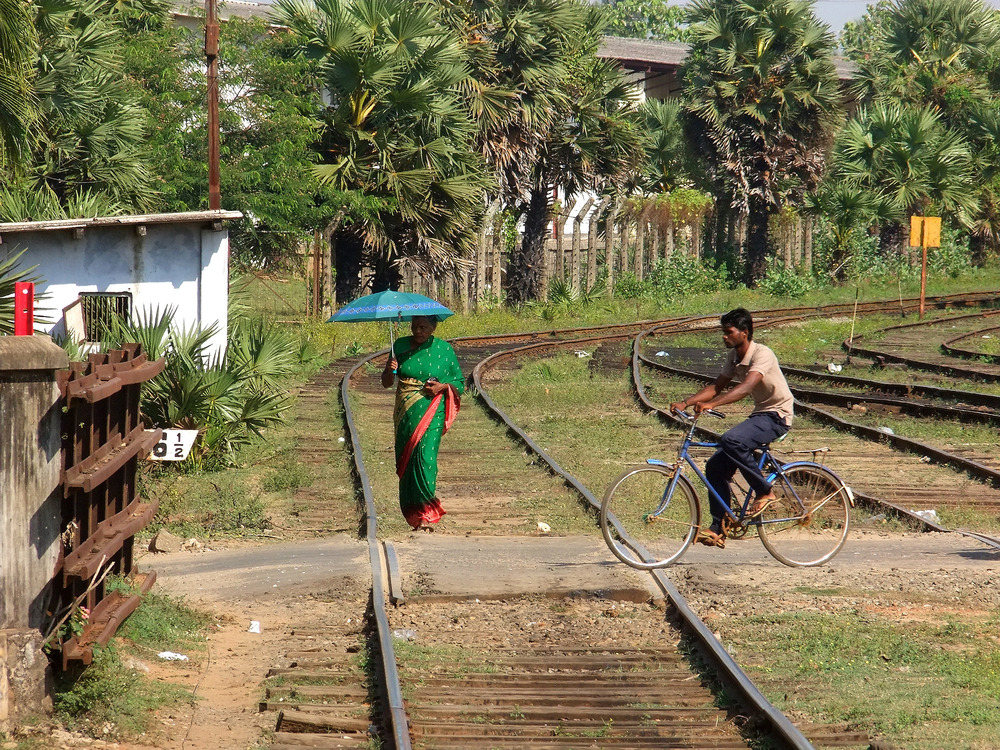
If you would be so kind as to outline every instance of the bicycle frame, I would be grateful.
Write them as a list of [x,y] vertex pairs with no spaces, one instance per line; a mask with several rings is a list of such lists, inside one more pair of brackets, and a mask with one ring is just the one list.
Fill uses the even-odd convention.
[[[687,452],[690,447],[718,449],[720,443],[694,440],[696,422],[692,420],[679,450],[673,473],[657,509],[650,516],[655,517],[661,514],[668,506],[683,471],[683,463],[688,465],[718,504],[725,508],[728,515],[733,522],[741,525],[745,518],[753,493],[752,489],[748,490],[741,507],[739,517],[735,514],[730,506],[718,494]],[[772,484],[776,479],[782,479],[785,486],[795,498],[801,511],[805,513],[805,507],[792,485],[784,477],[783,469],[809,462],[795,462],[784,465],[773,459],[768,449],[763,449],[756,468],[763,474],[764,467],[769,461],[774,470],[767,478]],[[772,524],[796,520],[797,516],[783,518],[776,518],[765,520],[754,518],[750,525]],[[647,463],[655,465],[670,466],[664,462],[654,459],[647,459]]]

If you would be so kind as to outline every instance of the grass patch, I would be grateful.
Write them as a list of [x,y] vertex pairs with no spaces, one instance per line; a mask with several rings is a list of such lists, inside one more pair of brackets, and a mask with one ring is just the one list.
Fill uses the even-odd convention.
[[104,739],[134,739],[152,730],[156,709],[179,704],[190,698],[191,693],[180,686],[160,680],[153,680],[138,672],[125,666],[117,646],[112,644],[105,648],[95,652],[94,661],[77,678],[63,677],[57,682],[54,702],[57,716],[70,729]]
[[[744,669],[763,686],[769,698],[784,710],[808,716],[813,721],[849,724],[912,750],[936,750],[943,747],[990,748],[1000,732],[1000,655],[995,642],[996,614],[903,622],[848,607],[834,612],[787,612],[764,616],[731,616],[715,622],[726,642],[734,644],[744,657]],[[810,689],[788,689],[806,680]],[[865,598],[876,598],[879,592],[864,592]]]
[[262,482],[262,489],[267,492],[279,492],[298,489],[311,483],[313,478],[312,473],[306,466],[296,462],[293,457],[286,454],[281,465],[270,473],[265,476]]
[[[164,595],[148,594],[141,605],[124,624],[115,640],[104,649],[95,649],[94,662],[81,671],[65,673],[58,678],[54,698],[57,717],[67,728],[103,739],[135,740],[155,730],[154,723],[157,709],[179,704],[191,699],[191,693],[186,688],[162,679],[153,679],[126,665],[125,657],[131,654],[146,656],[166,649],[189,653],[201,650],[210,617],[193,609],[178,599]],[[112,590],[133,591],[126,581],[115,579],[109,583]]]
[[145,652],[190,649],[201,650],[205,639],[205,633],[212,620],[209,615],[191,607],[182,600],[165,594],[150,593],[145,596],[141,605],[126,621],[118,633],[118,637],[126,640],[135,647]]
[[144,478],[140,495],[159,498],[160,506],[153,524],[147,529],[150,534],[163,527],[180,536],[207,539],[215,538],[256,536],[272,527],[261,491],[255,485],[253,473],[245,468],[202,473],[176,474],[167,469],[156,471]]

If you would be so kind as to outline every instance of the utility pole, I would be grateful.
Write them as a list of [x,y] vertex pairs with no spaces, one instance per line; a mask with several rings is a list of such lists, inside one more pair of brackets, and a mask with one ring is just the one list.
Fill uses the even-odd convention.
[[221,210],[219,125],[218,110],[218,59],[220,30],[217,12],[217,0],[206,0],[205,52],[207,63],[208,146],[209,188],[209,210]]

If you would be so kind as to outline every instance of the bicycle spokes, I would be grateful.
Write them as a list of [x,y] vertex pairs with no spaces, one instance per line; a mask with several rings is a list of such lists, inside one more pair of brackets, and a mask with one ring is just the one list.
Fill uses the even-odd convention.
[[806,566],[819,564],[831,558],[845,542],[849,523],[849,502],[844,485],[831,472],[815,464],[804,464],[785,469],[774,487],[778,500],[764,511],[758,527],[761,539],[768,551],[783,563],[795,566]]

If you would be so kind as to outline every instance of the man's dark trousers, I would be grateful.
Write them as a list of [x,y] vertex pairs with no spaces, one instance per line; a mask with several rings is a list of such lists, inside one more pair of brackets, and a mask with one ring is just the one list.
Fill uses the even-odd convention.
[[[728,505],[731,499],[730,481],[738,468],[758,497],[771,491],[771,486],[757,469],[754,451],[784,435],[789,429],[782,418],[775,412],[752,413],[748,419],[724,433],[719,440],[720,448],[706,463],[706,478],[721,499]],[[711,514],[716,525],[726,514],[726,509],[710,494]]]

